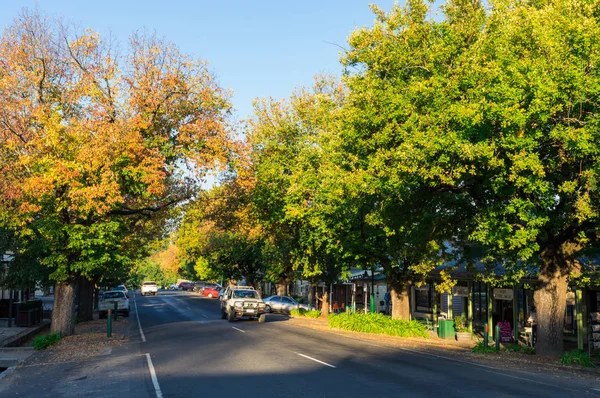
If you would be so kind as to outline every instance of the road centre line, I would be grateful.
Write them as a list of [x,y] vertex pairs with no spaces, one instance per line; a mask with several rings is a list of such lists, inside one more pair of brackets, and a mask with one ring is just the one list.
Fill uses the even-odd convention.
[[316,362],[332,368],[336,368],[336,366],[332,365],[327,363],[311,357],[300,353],[294,352],[296,354],[300,356]]
[[146,342],[146,339],[143,331],[141,325],[139,317],[138,309],[137,304],[137,300],[134,292],[134,303],[136,315],[137,320],[139,329],[140,335],[142,342]]
[[243,333],[246,333],[244,330],[234,327],[231,328],[234,329]]
[[144,354],[146,355],[147,360],[149,369],[151,374],[151,378],[155,389],[156,395],[157,398],[161,398],[163,397],[162,392],[159,385],[155,370],[149,353]]
[[[488,372],[511,378],[522,380],[550,387],[558,388],[564,390],[573,391],[573,388],[544,382],[529,378],[516,376],[504,373],[505,369],[485,365],[471,362],[459,359],[436,354],[432,354],[411,349],[399,347],[392,347],[373,343],[360,339],[333,332],[329,332],[329,333],[352,340],[359,341],[367,345],[375,347],[387,349],[391,348],[412,353],[419,356],[432,357],[439,359],[443,359],[454,362],[462,363],[485,369]],[[535,375],[525,371],[518,371],[522,373]],[[579,391],[587,391],[586,390],[580,388]]]

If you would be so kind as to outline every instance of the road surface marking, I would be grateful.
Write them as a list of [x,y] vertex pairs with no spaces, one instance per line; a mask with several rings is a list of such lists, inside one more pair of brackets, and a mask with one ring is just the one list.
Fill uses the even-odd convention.
[[209,318],[209,317],[203,314],[201,314],[201,316],[207,319]]
[[149,353],[145,353],[147,359],[148,365],[150,371],[153,384],[155,389],[156,395],[157,398],[162,398],[162,394],[158,381],[155,370],[153,366],[151,358]]
[[[566,387],[559,385],[544,382],[530,378],[516,376],[505,373],[506,369],[499,368],[476,363],[471,362],[459,359],[436,354],[432,354],[407,348],[393,347],[398,350],[409,352],[413,354],[428,357],[432,357],[460,363],[468,364],[469,365],[482,368],[491,373],[497,374],[502,376],[506,376],[511,378],[518,379],[546,386],[550,387],[559,388],[565,390],[573,391],[572,387]],[[368,341],[348,336],[339,333],[331,332],[329,333],[346,338],[350,340],[360,341],[366,345],[387,349],[391,348],[391,347],[383,345],[372,343]],[[520,373],[531,374],[532,376],[537,375],[524,371],[517,371]],[[295,326],[286,326],[290,328]],[[302,355],[297,353],[295,354]]]
[[336,368],[336,366],[332,365],[314,358],[311,357],[300,353],[294,352],[296,354],[303,357],[308,359],[319,363],[332,368]]
[[247,333],[243,330],[235,327],[231,327],[234,329],[239,331],[243,333]]
[[142,342],[146,342],[146,339],[142,329],[139,317],[136,297],[134,295],[134,303],[138,325]]

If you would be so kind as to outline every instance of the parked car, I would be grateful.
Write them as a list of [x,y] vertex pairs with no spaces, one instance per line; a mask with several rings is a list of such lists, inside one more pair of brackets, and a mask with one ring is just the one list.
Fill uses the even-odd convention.
[[239,286],[227,287],[220,302],[221,312],[221,319],[227,319],[232,322],[243,317],[247,317],[251,319],[256,319],[260,322],[265,322],[265,304],[261,299],[259,293],[251,287]]
[[119,285],[112,289],[114,291],[123,291],[126,296],[128,297],[128,290],[125,285]]
[[157,296],[158,292],[158,287],[156,283],[151,281],[147,281],[142,283],[144,284],[142,285],[140,290],[142,296],[148,295],[152,295]]
[[218,297],[220,292],[222,289],[221,288],[217,286],[211,287],[210,286],[208,287],[203,288],[202,295],[209,298],[216,298]]
[[198,281],[200,282],[196,282],[194,288],[194,292],[196,292],[200,294],[203,294],[204,289],[208,287],[211,288],[220,287],[220,285],[216,283],[212,282]]
[[278,313],[289,314],[291,310],[303,308],[301,309],[309,310],[308,305],[299,303],[291,297],[287,296],[271,296],[262,300],[265,302],[265,310],[268,314],[269,312]]
[[188,291],[193,291],[194,287],[194,283],[190,282],[182,282],[178,285],[181,290]]
[[114,310],[114,303],[117,303],[117,312],[121,313],[125,316],[129,316],[130,311],[130,307],[129,300],[123,290],[111,290],[103,293],[101,301],[99,305],[99,317],[104,318],[107,316],[108,310]]

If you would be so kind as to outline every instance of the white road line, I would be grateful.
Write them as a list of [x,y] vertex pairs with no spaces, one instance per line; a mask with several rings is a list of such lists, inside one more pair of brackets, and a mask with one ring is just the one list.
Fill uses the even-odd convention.
[[332,365],[327,363],[311,357],[300,353],[294,352],[296,354],[300,356],[308,359],[319,363],[332,368],[336,368],[336,366]]
[[[547,383],[533,379],[511,375],[504,373],[506,369],[499,368],[476,363],[468,361],[436,354],[432,354],[407,348],[395,347],[395,349],[426,357],[433,357],[438,359],[442,359],[455,362],[467,364],[476,367],[482,368],[491,373],[509,377],[526,381],[546,386],[566,390],[573,391],[573,388]],[[368,341],[348,336],[339,333],[331,332],[329,333],[346,338],[350,340],[360,341],[366,345],[374,346],[380,348],[389,349],[392,347],[373,343]],[[519,373],[532,374],[529,372],[523,371],[519,371]],[[304,355],[295,353],[299,355]]]
[[161,398],[163,397],[158,381],[155,370],[153,366],[151,358],[149,353],[145,353],[147,359],[148,365],[150,371],[153,384],[155,389],[156,395],[157,398]]
[[134,303],[136,314],[140,335],[142,342],[146,342],[146,339],[142,329],[140,321],[138,312],[137,301],[134,295]]
[[209,317],[203,314],[201,314],[201,316],[207,319],[209,318]]
[[247,333],[243,330],[235,327],[231,327],[234,329],[239,331],[243,333]]

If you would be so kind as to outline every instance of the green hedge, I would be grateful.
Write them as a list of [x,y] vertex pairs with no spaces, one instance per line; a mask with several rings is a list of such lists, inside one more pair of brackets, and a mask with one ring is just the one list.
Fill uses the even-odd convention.
[[16,303],[19,305],[19,309],[23,311],[27,310],[34,309],[42,308],[42,301],[40,300],[31,300],[29,301]]
[[312,310],[308,311],[302,308],[298,308],[300,309],[295,309],[290,311],[290,316],[300,317],[319,318],[321,315],[321,311],[317,310]]
[[395,320],[388,316],[378,313],[343,313],[339,314],[329,314],[329,327],[366,333],[381,334],[403,337],[420,337],[427,338],[429,337],[425,326],[417,321]]

